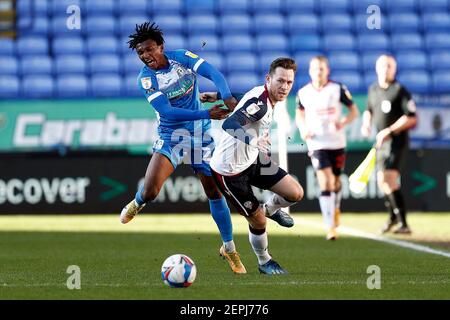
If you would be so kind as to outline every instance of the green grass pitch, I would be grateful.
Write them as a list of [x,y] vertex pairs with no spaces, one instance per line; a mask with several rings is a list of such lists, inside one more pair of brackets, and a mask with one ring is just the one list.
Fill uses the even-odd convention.
[[[268,221],[269,251],[278,262],[290,272],[287,276],[266,276],[258,273],[255,257],[248,242],[247,223],[243,217],[233,215],[235,242],[248,271],[247,275],[234,275],[218,254],[220,238],[210,215],[171,215],[142,214],[127,225],[121,225],[117,215],[31,216],[0,216],[0,299],[198,299],[202,300],[215,299],[291,299],[450,299],[450,257],[427,253],[382,242],[343,234],[334,242],[326,241],[320,215],[296,213],[296,225],[290,229],[282,228],[272,221]],[[450,214],[417,213],[410,215],[410,223],[414,232],[412,236],[390,237],[427,246],[448,254],[450,250]],[[197,279],[191,287],[184,289],[169,288],[163,284],[160,273],[161,265],[165,258],[176,253],[185,253],[193,259],[197,267]],[[386,219],[386,214],[347,214],[341,218],[344,226],[375,234]],[[71,265],[78,265],[81,271],[81,290],[69,290],[65,284],[69,276],[66,269]],[[381,289],[367,289],[367,279],[372,276],[366,272],[370,265],[379,266],[381,273]]]

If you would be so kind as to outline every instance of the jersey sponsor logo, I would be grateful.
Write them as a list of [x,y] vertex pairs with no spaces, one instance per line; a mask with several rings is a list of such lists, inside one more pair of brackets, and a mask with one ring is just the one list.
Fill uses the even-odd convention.
[[252,104],[250,105],[246,108],[246,110],[247,114],[252,115],[256,114],[260,109],[260,107],[256,104]]
[[143,88],[147,90],[151,89],[152,83],[152,82],[150,77],[143,77],[145,78],[141,78],[141,83]]
[[414,99],[413,101],[412,99],[408,101],[407,106],[408,111],[412,112],[416,112],[416,105],[414,101]]
[[383,100],[381,103],[381,108],[382,112],[387,113],[389,113],[391,110],[391,102],[388,100]]
[[195,59],[198,58],[198,55],[195,54],[189,51],[186,51],[185,55]]

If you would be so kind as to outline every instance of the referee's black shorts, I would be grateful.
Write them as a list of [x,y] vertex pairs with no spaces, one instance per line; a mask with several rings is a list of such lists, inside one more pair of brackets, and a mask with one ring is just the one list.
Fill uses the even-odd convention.
[[218,187],[222,193],[233,205],[240,214],[246,216],[252,216],[258,209],[260,204],[259,201],[253,193],[252,186],[262,189],[267,190],[271,188],[288,174],[287,172],[280,168],[277,163],[273,162],[270,158],[265,158],[264,164],[260,162],[260,157],[265,157],[261,153],[256,162],[242,172],[236,175],[226,176],[220,174],[211,169],[213,177]]
[[382,144],[382,145],[377,151],[377,164],[378,170],[384,171],[385,170],[395,170],[400,171],[403,165],[404,159],[409,148],[407,143],[392,143],[392,140],[391,140]]

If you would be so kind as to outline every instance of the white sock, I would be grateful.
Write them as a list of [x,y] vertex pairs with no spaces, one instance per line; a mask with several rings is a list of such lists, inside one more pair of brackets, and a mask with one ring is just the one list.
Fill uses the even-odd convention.
[[325,224],[326,228],[330,228],[334,227],[335,205],[335,195],[334,193],[330,193],[330,195],[322,195],[319,197],[319,201],[321,210]]
[[336,208],[340,209],[342,197],[342,189],[336,192],[335,193],[335,208]]
[[266,216],[270,216],[274,214],[276,210],[280,209],[281,208],[285,208],[290,206],[296,203],[297,202],[292,202],[288,201],[279,195],[277,194],[273,194],[268,201],[264,204],[265,212]]
[[254,251],[257,257],[259,265],[262,265],[268,262],[271,258],[271,257],[268,252],[268,241],[267,232],[264,232],[264,233],[260,235],[256,235],[249,231],[249,240]]
[[227,242],[223,242],[225,250],[225,252],[230,253],[230,252],[234,252],[236,250],[235,245],[233,240]]

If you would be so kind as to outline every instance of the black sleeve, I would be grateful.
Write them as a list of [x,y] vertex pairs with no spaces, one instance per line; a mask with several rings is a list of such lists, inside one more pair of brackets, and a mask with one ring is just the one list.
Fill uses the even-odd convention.
[[352,96],[350,92],[347,87],[343,84],[340,84],[340,102],[344,104],[345,106],[349,107],[354,104],[353,99],[352,101]]
[[298,109],[303,110],[305,109],[303,103],[302,105],[301,100],[298,93],[296,96],[296,105]]
[[404,114],[408,116],[416,116],[416,106],[414,101],[412,98],[412,96],[408,90],[407,90],[402,86],[401,90],[400,91],[401,106]]
[[366,111],[370,111],[368,112],[373,113],[373,108],[374,108],[372,100],[375,94],[373,90],[373,87],[371,86],[368,91],[366,107]]

